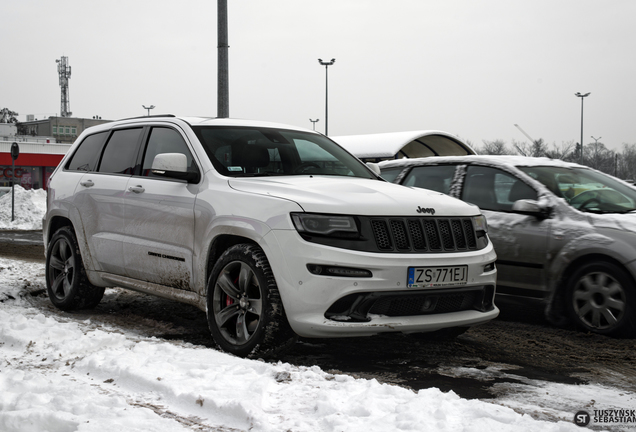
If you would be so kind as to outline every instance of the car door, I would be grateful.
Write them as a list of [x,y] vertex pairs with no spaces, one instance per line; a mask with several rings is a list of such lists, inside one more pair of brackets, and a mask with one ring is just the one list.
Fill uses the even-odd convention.
[[510,172],[490,166],[469,165],[466,169],[459,197],[464,201],[478,205],[486,217],[488,224],[488,234],[494,246],[498,257],[496,262],[498,273],[497,289],[499,293],[504,293],[536,297],[541,297],[545,294],[548,257],[548,243],[552,222],[550,218],[542,219],[532,216],[516,213],[512,209],[513,203],[520,199],[538,199],[538,191]]
[[120,275],[125,273],[122,244],[125,229],[123,196],[128,182],[134,171],[139,149],[140,138],[143,128],[133,128],[121,129],[112,131],[101,153],[101,158],[97,154],[98,165],[95,171],[88,172],[79,180],[73,200],[74,205],[78,211],[82,227],[94,265],[97,270]]
[[194,207],[198,186],[185,181],[156,176],[150,172],[155,155],[163,153],[185,153],[190,170],[198,170],[197,165],[183,135],[179,130],[169,127],[154,126],[147,129],[145,136],[146,147],[141,158],[141,170],[138,175],[129,178],[124,193],[126,225],[124,229],[123,254],[127,275],[132,278],[186,290],[192,288],[192,270],[195,220]]

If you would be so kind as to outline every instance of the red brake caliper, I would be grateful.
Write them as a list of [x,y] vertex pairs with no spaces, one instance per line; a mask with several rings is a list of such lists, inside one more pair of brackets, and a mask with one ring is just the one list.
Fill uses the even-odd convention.
[[[230,305],[234,304],[234,300],[228,295],[226,295],[226,307],[230,306]],[[238,277],[234,280],[234,284],[237,284],[238,282]]]

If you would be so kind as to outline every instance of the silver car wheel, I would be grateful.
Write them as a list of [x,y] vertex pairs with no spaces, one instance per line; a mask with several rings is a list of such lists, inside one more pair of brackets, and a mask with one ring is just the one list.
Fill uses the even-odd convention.
[[625,288],[616,279],[606,272],[598,271],[588,273],[581,277],[575,285],[572,297],[574,311],[582,323],[591,328],[602,330],[606,330],[616,327],[623,318],[627,309]]

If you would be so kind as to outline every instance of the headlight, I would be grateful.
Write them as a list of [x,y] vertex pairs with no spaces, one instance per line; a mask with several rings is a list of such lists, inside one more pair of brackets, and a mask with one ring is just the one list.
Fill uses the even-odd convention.
[[481,232],[486,233],[488,232],[487,223],[485,216],[481,215],[480,215],[473,218],[474,222],[475,229],[477,233]]
[[291,215],[295,228],[301,233],[317,235],[332,235],[343,234],[346,236],[357,235],[359,231],[354,218],[352,216],[330,215],[303,213],[292,213]]

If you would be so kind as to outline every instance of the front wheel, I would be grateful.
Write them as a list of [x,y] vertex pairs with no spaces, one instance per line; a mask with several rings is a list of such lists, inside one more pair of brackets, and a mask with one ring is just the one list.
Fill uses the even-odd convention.
[[567,292],[568,313],[576,324],[586,330],[600,334],[611,335],[633,334],[636,326],[635,306],[636,302],[634,285],[631,278],[621,267],[609,262],[592,262],[583,265],[575,271],[568,281]]
[[249,244],[238,244],[226,250],[215,264],[208,282],[207,301],[207,314],[209,327],[215,341],[222,350],[243,357],[270,356],[292,345],[296,337],[288,323],[276,283],[266,256],[258,246]]
[[88,281],[76,237],[72,227],[63,227],[56,231],[47,247],[46,262],[46,274],[47,292],[52,303],[61,310],[68,311],[79,309],[87,309],[94,308],[102,299],[105,289],[93,285]]

